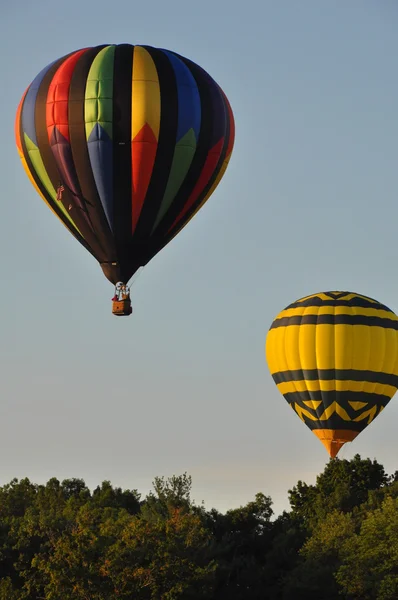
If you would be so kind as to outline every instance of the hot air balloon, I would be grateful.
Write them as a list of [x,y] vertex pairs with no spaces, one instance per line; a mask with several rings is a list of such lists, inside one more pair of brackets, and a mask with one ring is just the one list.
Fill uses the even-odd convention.
[[24,94],[17,111],[15,130],[17,147],[25,170],[36,190],[77,240],[96,258],[109,281],[116,285],[113,308],[114,314],[131,314],[128,282],[135,272],[150,261],[188,222],[213,193],[224,174],[231,156],[234,140],[234,119],[230,105],[222,89],[200,66],[172,51],[145,46],[122,44],[80,49],[52,62],[37,75]]
[[300,418],[312,431],[324,445],[333,459],[345,443],[350,442],[376,418],[394,395],[398,386],[398,317],[393,311],[373,299],[355,293],[334,291],[314,294],[298,300],[283,310],[272,323],[266,339],[266,358],[270,372],[280,392]]

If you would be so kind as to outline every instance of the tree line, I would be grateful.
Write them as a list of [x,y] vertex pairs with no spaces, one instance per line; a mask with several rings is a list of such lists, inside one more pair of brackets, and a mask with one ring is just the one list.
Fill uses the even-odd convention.
[[143,499],[136,490],[123,490],[106,481],[91,492],[82,479],[50,480],[44,485],[33,484],[29,479],[14,480],[0,488],[0,600],[337,600],[341,598],[364,600],[396,600],[398,596],[398,472],[388,475],[380,463],[356,456],[351,460],[331,460],[312,486],[300,481],[288,492],[291,509],[274,519],[271,498],[261,493],[244,506],[221,513],[214,509],[208,510],[191,499],[192,478],[186,474],[169,478],[155,477],[152,491]]

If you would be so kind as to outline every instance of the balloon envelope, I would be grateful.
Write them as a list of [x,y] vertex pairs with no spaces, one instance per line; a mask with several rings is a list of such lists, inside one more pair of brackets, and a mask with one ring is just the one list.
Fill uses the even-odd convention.
[[283,310],[272,323],[266,339],[266,359],[272,376],[279,390],[299,417],[323,443],[331,456],[335,457],[343,444],[352,440],[379,415],[395,393],[398,386],[398,317],[389,308],[370,298],[350,292],[325,292],[312,295],[298,300]]
[[72,234],[100,263],[107,278],[112,282],[126,282],[179,232],[206,201],[220,182],[231,156],[234,140],[234,119],[228,100],[218,84],[200,67],[188,59],[168,50],[123,44],[81,49],[54,61],[39,73],[25,92],[17,111],[15,130],[17,147],[26,172],[37,191]]

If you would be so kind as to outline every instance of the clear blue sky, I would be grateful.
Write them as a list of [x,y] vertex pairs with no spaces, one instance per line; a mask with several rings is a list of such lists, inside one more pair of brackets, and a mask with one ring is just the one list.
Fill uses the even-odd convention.
[[[0,12],[1,217],[0,240],[2,263],[0,350],[0,485],[17,476],[44,483],[49,477],[83,477],[91,488],[104,479],[147,492],[155,475],[192,474],[194,499],[223,510],[250,501],[258,490],[272,496],[277,513],[287,506],[287,491],[299,478],[311,483],[328,461],[323,446],[292,412],[271,379],[265,363],[264,344],[268,328],[278,311],[299,297],[322,290],[347,289],[374,297],[398,312],[398,179],[398,8],[395,0],[353,0],[345,2],[246,0],[159,1],[22,0],[3,3]],[[229,96],[236,120],[236,144],[227,174],[209,202],[182,233],[145,268],[133,288],[134,317],[118,320],[110,313],[113,289],[92,257],[72,238],[39,198],[24,173],[14,145],[13,128],[15,111],[24,89],[45,65],[69,51],[90,45],[126,42],[170,48],[194,60],[210,72]],[[398,394],[371,426],[339,454],[349,459],[356,453],[378,459],[390,472],[398,468]]]

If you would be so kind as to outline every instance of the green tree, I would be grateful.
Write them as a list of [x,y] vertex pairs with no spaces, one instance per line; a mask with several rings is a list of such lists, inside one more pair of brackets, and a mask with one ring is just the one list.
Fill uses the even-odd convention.
[[322,519],[331,511],[335,509],[345,512],[350,512],[356,507],[365,502],[368,498],[369,491],[378,489],[388,485],[390,480],[383,467],[376,460],[362,459],[359,455],[355,455],[351,461],[335,459],[330,460],[323,472],[317,477],[315,486],[306,484],[300,481],[289,493],[289,499],[293,512],[303,519],[306,525],[310,527],[315,526],[318,519]]
[[285,511],[272,523],[271,540],[265,559],[264,576],[267,588],[267,600],[281,600],[284,596],[287,584],[286,579],[296,566],[300,560],[299,551],[307,538],[307,531],[301,519],[294,513]]
[[[50,538],[50,542],[43,552],[38,552],[32,561],[32,569],[37,571],[46,600],[104,600],[114,598],[114,586],[101,570],[108,549],[116,540],[115,535],[118,528],[109,528],[109,522],[116,523],[119,519],[119,512],[127,516],[127,512],[122,509],[104,508],[93,506],[88,503],[79,508],[73,519],[70,520],[62,532]],[[31,590],[25,583],[25,589]]]
[[121,490],[106,480],[91,493],[82,479],[50,480],[44,485],[33,485],[28,479],[14,480],[0,488],[0,600],[201,600],[336,600],[339,596],[361,600],[390,600],[398,598],[398,475],[387,476],[381,464],[356,455],[353,460],[331,460],[312,486],[300,481],[289,493],[291,509],[272,521],[272,499],[261,493],[244,506],[222,513],[196,505],[191,498],[192,480],[188,475],[155,478],[152,491],[142,501],[137,490]]
[[381,507],[368,513],[361,526],[359,533],[346,539],[342,545],[341,552],[342,565],[338,568],[336,578],[347,597],[362,600],[396,600],[398,596],[398,499],[386,496]]
[[264,591],[266,584],[264,568],[266,554],[269,549],[272,525],[270,520],[273,514],[271,498],[259,492],[252,501],[240,508],[229,510],[223,515],[214,510],[209,512],[210,524],[214,538],[211,556],[218,562],[217,579],[213,598],[220,600],[241,600],[246,599],[257,600],[264,599]]
[[120,488],[113,487],[109,481],[103,481],[101,486],[97,486],[93,492],[92,499],[94,505],[103,507],[124,508],[131,514],[137,514],[140,509],[140,495],[137,490],[123,490]]
[[311,536],[307,540],[299,551],[300,560],[292,571],[285,576],[282,600],[294,600],[301,597],[310,600],[335,600],[339,597],[340,589],[335,577],[335,573],[341,563],[340,550],[343,543],[354,534],[355,526],[354,521],[349,513],[334,510],[323,519],[319,521]]
[[103,570],[113,583],[118,598],[125,600],[133,598],[145,600],[168,600],[209,598],[214,578],[215,564],[207,559],[207,550],[210,540],[210,533],[204,526],[200,517],[187,511],[183,508],[170,508],[168,515],[154,519],[153,514],[147,513],[149,520],[145,515],[133,517],[126,520],[117,540],[109,549],[103,565]]
[[[137,599],[176,600],[182,598],[198,599],[210,596],[214,576],[215,564],[208,560],[207,549],[212,535],[206,528],[201,515],[196,513],[187,501],[190,486],[184,487],[184,481],[163,481],[164,487],[155,488],[155,494],[150,494],[148,503],[143,503],[141,513],[133,515],[123,506],[126,497],[106,482],[86,503],[76,502],[76,494],[60,498],[53,484],[54,499],[58,498],[58,511],[51,510],[51,502],[47,503],[45,514],[41,514],[38,506],[28,522],[37,536],[41,537],[42,543],[31,561],[31,568],[23,570],[25,581],[21,598],[31,599],[41,597],[51,600],[115,600]],[[183,498],[172,493],[163,495],[158,491],[174,489],[174,484],[180,489],[184,489]],[[132,495],[126,504],[131,508]]]
[[17,592],[14,588],[10,577],[5,577],[0,579],[0,600],[20,600]]

